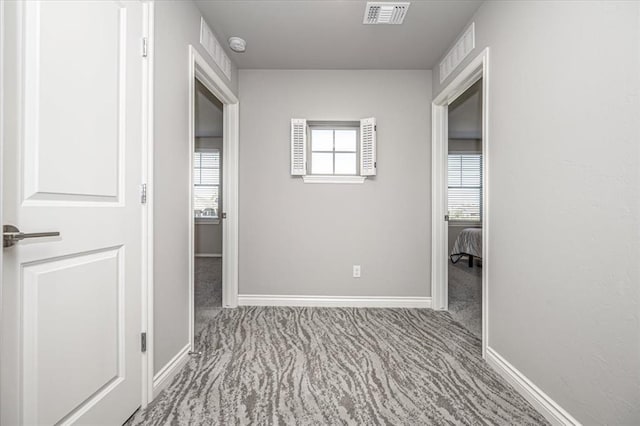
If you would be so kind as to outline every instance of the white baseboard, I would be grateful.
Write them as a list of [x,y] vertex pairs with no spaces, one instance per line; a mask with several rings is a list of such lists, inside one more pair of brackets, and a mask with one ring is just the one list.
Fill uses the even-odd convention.
[[507,361],[492,348],[488,346],[486,354],[486,361],[530,403],[553,425],[580,425],[581,423],[573,417],[512,365]]
[[190,343],[189,343],[177,353],[158,373],[154,375],[153,382],[153,386],[152,399],[156,397],[161,391],[169,385],[174,377],[181,369],[185,365],[189,358],[189,351],[191,350]]
[[243,306],[293,306],[316,307],[348,307],[393,308],[431,308],[431,297],[397,297],[375,296],[362,297],[360,296],[313,296],[291,295],[258,295],[242,294],[238,296],[238,305]]
[[218,254],[202,253],[197,253],[196,252],[195,257],[210,258],[221,258],[222,256],[222,254]]

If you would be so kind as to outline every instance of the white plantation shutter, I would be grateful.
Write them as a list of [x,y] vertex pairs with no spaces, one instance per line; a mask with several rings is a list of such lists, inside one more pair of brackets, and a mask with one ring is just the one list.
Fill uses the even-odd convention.
[[307,132],[306,119],[291,119],[291,175],[306,175],[306,160],[307,138]]
[[376,175],[376,118],[367,118],[360,121],[360,176],[372,176]]

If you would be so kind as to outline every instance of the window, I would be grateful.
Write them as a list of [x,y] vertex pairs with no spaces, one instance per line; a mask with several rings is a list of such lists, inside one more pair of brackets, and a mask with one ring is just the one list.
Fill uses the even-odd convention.
[[448,208],[450,221],[478,222],[482,222],[482,154],[476,153],[452,153],[448,155]]
[[220,184],[220,151],[216,149],[202,150],[194,153],[194,171],[193,175],[194,185],[193,191],[194,207],[194,217],[204,219],[218,219]]
[[353,176],[357,174],[357,155],[358,127],[316,126],[310,124],[310,162],[312,175],[348,175]]
[[340,122],[308,122],[302,118],[291,119],[291,176],[302,176],[304,183],[363,183],[366,178],[377,174],[376,148],[377,134],[376,118],[372,117],[353,122],[348,121]]

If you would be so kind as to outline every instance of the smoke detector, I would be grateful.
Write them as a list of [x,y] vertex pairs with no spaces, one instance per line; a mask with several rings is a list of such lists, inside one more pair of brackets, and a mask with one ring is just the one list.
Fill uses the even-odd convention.
[[230,47],[234,52],[238,52],[239,53],[245,52],[246,48],[246,42],[244,39],[237,37],[230,37],[228,41]]
[[364,17],[363,24],[402,24],[410,4],[410,2],[367,2]]

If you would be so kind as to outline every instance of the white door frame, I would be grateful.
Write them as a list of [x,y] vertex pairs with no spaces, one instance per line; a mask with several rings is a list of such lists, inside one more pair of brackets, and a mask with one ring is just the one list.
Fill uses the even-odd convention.
[[[238,185],[239,159],[239,100],[228,86],[193,46],[189,46],[190,67],[189,72],[189,130],[190,152],[195,152],[195,81],[196,77],[223,105],[223,166],[222,170],[224,202],[223,207],[226,218],[221,219],[223,234],[222,250],[223,254],[222,261],[222,288],[223,308],[234,308],[238,306]],[[190,239],[189,244],[190,254],[190,296],[191,322],[190,326],[191,344],[193,348],[194,316],[194,232],[193,201],[191,192],[193,188],[193,156],[190,156],[189,162],[190,178],[190,202],[188,216],[190,227]]]
[[[226,219],[222,219],[223,233],[223,263],[222,267],[223,279],[223,307],[234,308],[238,305],[238,184],[239,158],[239,101],[227,84],[223,81],[194,47],[189,45],[188,87],[189,93],[188,120],[189,126],[187,135],[191,153],[195,150],[195,82],[196,78],[223,103],[223,194],[225,194],[225,205]],[[153,89],[153,4],[151,1],[148,25],[148,64],[147,123],[148,144],[146,146],[147,206],[146,219],[146,287],[144,297],[146,304],[144,321],[147,333],[147,351],[143,360],[145,375],[143,385],[143,408],[152,401],[154,394],[154,348],[153,321],[154,317],[153,294],[153,184]],[[193,155],[189,155],[189,202],[185,211],[185,218],[188,224],[189,263],[187,280],[188,286],[189,343],[188,350],[194,350],[194,225],[192,192],[193,184]]]
[[448,212],[447,188],[448,124],[448,106],[473,84],[482,78],[482,113],[483,191],[483,237],[482,298],[482,356],[485,357],[489,334],[488,319],[488,273],[490,265],[489,249],[489,150],[489,48],[484,48],[436,97],[432,103],[432,270],[431,283],[432,305],[435,310],[448,310],[448,222],[444,220]]
[[147,351],[142,353],[142,362],[141,405],[144,409],[153,398],[154,359],[153,354],[153,344],[154,264],[153,250],[154,246],[153,197],[153,192],[154,122],[154,91],[153,55],[154,35],[154,0],[143,0],[143,35],[146,39],[147,57],[143,64],[143,113],[142,170],[143,182],[146,193],[146,205],[143,205],[142,224],[142,332],[146,333]]

